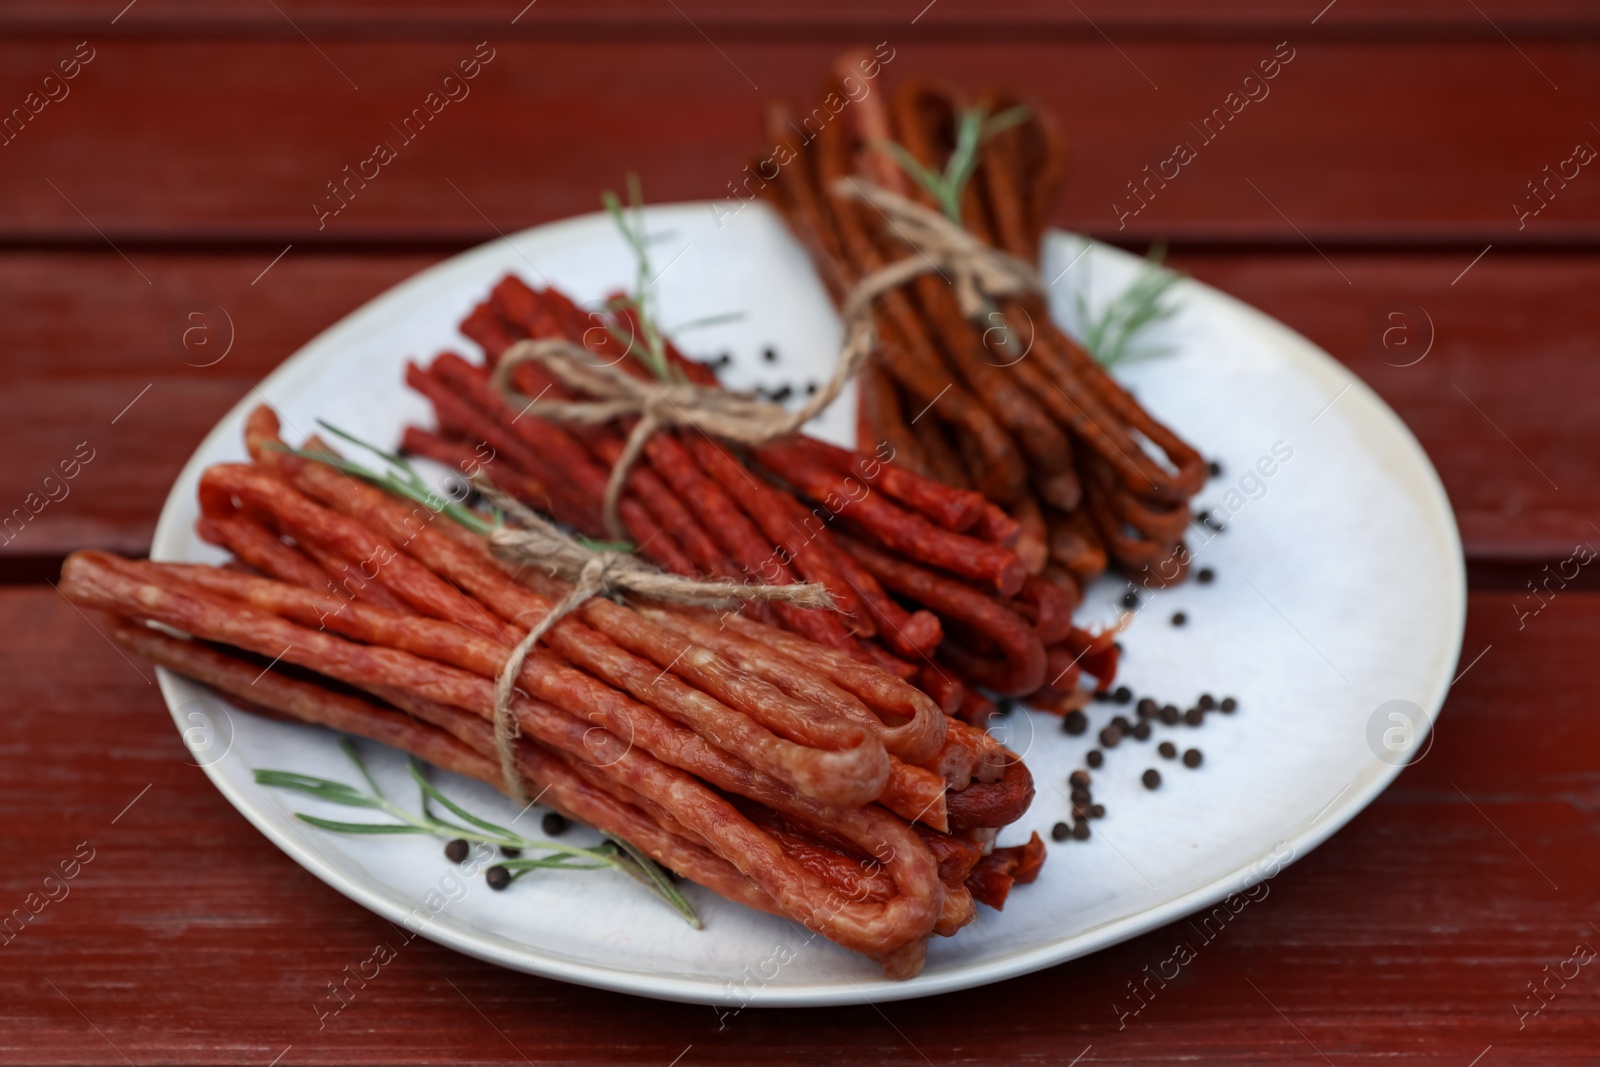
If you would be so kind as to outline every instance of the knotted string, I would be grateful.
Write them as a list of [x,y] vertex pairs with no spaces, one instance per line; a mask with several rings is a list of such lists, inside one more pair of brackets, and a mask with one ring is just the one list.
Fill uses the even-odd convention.
[[635,595],[658,601],[703,606],[724,606],[751,600],[787,603],[806,608],[832,608],[833,601],[821,584],[755,585],[721,581],[701,581],[664,573],[628,552],[592,549],[498,489],[481,472],[472,478],[473,485],[505,514],[509,524],[495,529],[487,536],[492,554],[515,567],[536,566],[557,577],[575,582],[571,590],[515,646],[504,663],[496,680],[493,724],[496,748],[507,793],[519,803],[527,803],[514,749],[520,730],[510,704],[525,660],[541,639],[563,618],[595,596]]
[[[952,283],[961,312],[970,319],[987,314],[995,298],[1045,289],[1034,267],[989,245],[943,215],[871,183],[847,177],[834,185],[835,194],[863,201],[883,213],[894,234],[916,251],[862,278],[843,301],[844,342],[831,376],[804,405],[793,411],[749,393],[679,381],[660,381],[636,376],[615,363],[600,365],[591,350],[563,339],[522,340],[507,348],[492,375],[495,387],[524,412],[557,422],[600,424],[635,415],[638,420],[609,476],[604,501],[604,520],[613,538],[626,536],[616,513],[627,475],[649,438],[661,427],[687,426],[736,444],[756,446],[793,433],[831,404],[861,369],[878,344],[872,304],[884,294],[925,273],[936,271]],[[525,362],[539,362],[564,385],[587,400],[547,400],[525,397],[510,385],[515,368]]]

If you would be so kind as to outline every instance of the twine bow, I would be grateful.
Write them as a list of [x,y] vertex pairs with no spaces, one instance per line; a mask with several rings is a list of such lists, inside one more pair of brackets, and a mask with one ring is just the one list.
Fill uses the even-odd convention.
[[[617,510],[627,475],[649,438],[661,427],[687,426],[740,445],[755,446],[794,433],[828,406],[861,369],[877,345],[872,306],[878,297],[925,273],[936,271],[952,282],[961,313],[973,319],[992,309],[992,298],[1044,290],[1039,274],[1027,263],[986,244],[943,215],[871,183],[845,177],[833,186],[834,193],[870,204],[884,215],[894,233],[917,251],[862,278],[841,303],[845,338],[830,378],[794,412],[749,393],[679,381],[658,381],[635,376],[616,362],[601,365],[589,349],[563,339],[521,340],[503,352],[493,374],[494,387],[525,412],[557,422],[599,424],[630,415],[639,418],[609,476],[604,501],[604,519],[612,537],[625,537]],[[589,400],[547,400],[523,396],[510,385],[515,368],[526,361],[540,363],[564,386]]]
[[496,748],[507,793],[519,803],[527,803],[515,754],[515,743],[520,731],[510,703],[525,660],[537,644],[561,619],[595,596],[634,595],[658,601],[701,606],[725,606],[742,601],[782,602],[805,608],[832,608],[833,601],[821,584],[757,585],[720,581],[701,581],[664,573],[628,552],[592,550],[497,488],[481,472],[471,479],[475,487],[505,514],[510,525],[497,528],[487,536],[492,554],[512,566],[537,566],[555,576],[575,582],[571,590],[513,647],[496,680],[493,726]]

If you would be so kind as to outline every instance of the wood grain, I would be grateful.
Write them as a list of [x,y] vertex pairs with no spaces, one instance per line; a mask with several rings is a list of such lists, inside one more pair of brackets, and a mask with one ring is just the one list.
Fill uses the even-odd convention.
[[892,33],[920,38],[1025,39],[1042,33],[1099,40],[1101,30],[1120,39],[1219,37],[1314,29],[1319,36],[1473,36],[1499,39],[1499,33],[1548,37],[1594,32],[1598,25],[1593,8],[1576,0],[1548,0],[1514,5],[1502,0],[1473,7],[1446,0],[1341,0],[1335,5],[1294,0],[1242,0],[1201,6],[1165,0],[1088,0],[1069,6],[1045,0],[871,0],[867,2],[778,0],[758,6],[725,0],[689,0],[669,6],[638,0],[495,0],[446,3],[439,0],[282,0],[271,7],[246,0],[143,0],[121,17],[126,0],[27,0],[0,11],[0,25],[13,32],[87,31],[136,35],[317,35],[418,36],[442,29],[641,38],[764,37],[806,35],[836,39],[852,34]]
[[1599,681],[1591,648],[1600,596],[1563,593],[1520,633],[1503,594],[1472,597],[1465,655],[1491,647],[1452,690],[1433,749],[1349,827],[1286,871],[1121,1031],[1112,1002],[1195,931],[1182,922],[1082,960],[984,989],[908,1003],[811,1011],[747,1011],[721,1021],[713,1009],[637,1000],[503,971],[417,939],[321,1031],[312,1005],[344,969],[397,937],[388,925],[323,885],[265,842],[192,767],[156,691],[53,591],[0,590],[0,662],[12,708],[0,729],[0,800],[9,822],[0,842],[0,903],[11,909],[84,840],[96,851],[70,889],[0,951],[0,1058],[13,1063],[245,1063],[480,1062],[698,1064],[771,1063],[1065,1063],[1092,1045],[1080,1063],[1144,1063],[1181,1057],[1207,1063],[1383,1063],[1465,1066],[1492,1044],[1491,1063],[1592,1063],[1600,982],[1588,967],[1520,1030],[1512,1006],[1581,942],[1600,946],[1595,810],[1600,788],[1592,757],[1600,732],[1585,695]]
[[[483,241],[528,224],[596,210],[598,193],[637,171],[654,202],[725,196],[762,145],[758,109],[771,96],[792,97],[807,110],[820,102],[820,77],[840,41],[540,41],[494,40],[495,60],[409,142],[396,130],[474,47],[474,40],[331,39],[317,45],[295,39],[240,39],[219,50],[208,39],[106,38],[60,102],[48,105],[0,153],[0,238],[7,242],[134,246],[151,242]],[[1480,248],[1487,242],[1594,246],[1600,239],[1600,180],[1581,168],[1536,217],[1520,220],[1512,205],[1584,141],[1600,144],[1587,101],[1600,94],[1600,43],[1495,40],[1384,44],[1296,39],[1285,44],[1295,58],[1208,144],[1198,127],[1275,49],[1271,36],[1251,42],[1019,42],[1006,45],[890,42],[895,57],[881,79],[939,76],[973,88],[1005,82],[1059,114],[1073,145],[1073,175],[1056,217],[1068,227],[1118,239],[1251,242],[1293,247],[1403,241]],[[21,102],[77,40],[35,36],[0,45],[0,101]],[[320,220],[312,204],[367,158],[382,140],[397,157],[351,193],[339,216]],[[1135,215],[1128,185],[1171,156],[1181,140],[1198,154]]]
[[[64,501],[49,506],[0,551],[0,558],[49,558],[86,545],[143,553],[171,481],[212,424],[288,354],[356,307],[431,262],[429,255],[361,256],[293,249],[253,283],[275,253],[137,255],[138,271],[115,255],[96,253],[0,254],[0,290],[16,296],[16,311],[0,320],[0,344],[12,373],[0,400],[0,426],[9,427],[10,462],[0,467],[0,502],[8,512],[83,440],[99,451]],[[1600,471],[1592,461],[1593,426],[1600,422],[1600,349],[1590,297],[1600,285],[1600,256],[1504,253],[1495,249],[1461,275],[1473,256],[1337,254],[1332,265],[1317,254],[1179,255],[1173,264],[1286,322],[1332,353],[1393,406],[1431,454],[1454,504],[1470,560],[1521,563],[1564,558],[1578,541],[1600,536]],[[235,341],[225,358],[207,367],[226,343],[230,322]]]

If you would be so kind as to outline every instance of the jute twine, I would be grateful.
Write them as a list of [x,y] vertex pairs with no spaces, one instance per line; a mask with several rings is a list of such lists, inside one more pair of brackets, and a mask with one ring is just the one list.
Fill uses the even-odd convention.
[[[805,404],[793,412],[752,394],[686,382],[649,380],[630,373],[616,363],[598,366],[594,352],[564,339],[520,340],[501,355],[493,375],[494,386],[524,412],[554,421],[599,424],[630,415],[639,418],[610,474],[604,501],[604,518],[613,538],[626,536],[616,511],[627,475],[651,435],[663,427],[692,426],[708,435],[751,447],[793,433],[827,407],[865,364],[877,344],[872,305],[881,296],[923,274],[936,271],[952,283],[962,314],[974,319],[992,308],[992,298],[1043,291],[1044,287],[1034,267],[986,244],[941,214],[873,184],[846,177],[832,187],[836,195],[865,202],[883,214],[892,232],[916,251],[862,278],[842,303],[845,338],[832,375]],[[510,385],[515,368],[525,362],[539,362],[564,385],[587,400],[548,400],[525,397]]]
[[487,536],[493,555],[512,566],[535,566],[574,584],[570,592],[536,623],[509,654],[496,680],[493,726],[496,747],[507,792],[519,803],[528,803],[514,752],[520,731],[510,703],[526,658],[553,626],[592,597],[630,594],[661,602],[705,606],[727,606],[746,601],[782,602],[805,608],[831,608],[834,602],[821,584],[756,585],[722,581],[701,581],[664,573],[629,552],[592,549],[498,489],[481,472],[473,477],[472,484],[505,515],[507,523]]

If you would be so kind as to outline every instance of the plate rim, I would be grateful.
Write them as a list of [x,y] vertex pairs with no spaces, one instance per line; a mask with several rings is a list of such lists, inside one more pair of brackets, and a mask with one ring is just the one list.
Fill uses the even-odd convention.
[[[1277,874],[1261,875],[1258,863],[1234,869],[1180,896],[1060,939],[1013,951],[999,958],[901,982],[869,978],[865,987],[845,977],[826,986],[760,987],[731,996],[732,980],[649,974],[545,954],[538,948],[485,932],[439,927],[429,920],[416,933],[455,951],[511,969],[594,988],[669,1001],[731,1007],[823,1007],[914,999],[986,985],[1077,959],[1171,923]],[[601,211],[530,227],[462,251],[409,276],[339,318],[288,356],[235,403],[199,442],[169,489],[151,540],[151,559],[163,559],[162,546],[175,537],[193,485],[218,441],[233,435],[247,410],[265,400],[267,389],[298,374],[326,347],[367,318],[454,273],[473,269],[501,243],[568,237],[607,217]],[[1412,738],[1412,755],[1424,750],[1459,663],[1466,620],[1467,593],[1463,546],[1449,497],[1429,456],[1404,421],[1355,372],[1286,324],[1221,290],[1186,276],[1179,285],[1195,286],[1298,349],[1291,357],[1326,374],[1339,372],[1420,468],[1427,504],[1439,520],[1446,542],[1451,617],[1447,620],[1454,650],[1421,706],[1426,716]],[[404,922],[410,911],[377,887],[351,877],[314,848],[272,822],[275,806],[252,797],[222,774],[219,760],[201,765],[208,779],[246,820],[295,862],[344,896],[394,923]],[[1322,844],[1368,806],[1410,762],[1377,761],[1358,788],[1359,776],[1305,827],[1271,847],[1290,846],[1289,866]],[[186,726],[179,713],[195,683],[163,668],[157,668],[158,685],[180,735]],[[1130,254],[1081,234],[1050,227],[1044,239],[1079,241],[1099,253]],[[665,214],[706,210],[713,200],[649,205],[646,213]]]

